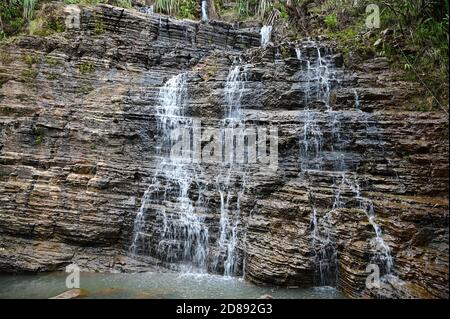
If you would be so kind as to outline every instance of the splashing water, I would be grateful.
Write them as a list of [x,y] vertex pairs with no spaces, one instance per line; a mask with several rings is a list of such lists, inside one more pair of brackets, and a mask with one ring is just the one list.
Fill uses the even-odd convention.
[[297,59],[301,61],[302,57],[302,53],[301,48],[297,47],[295,49]]
[[[335,226],[340,209],[346,208],[349,203],[356,203],[364,211],[375,234],[370,243],[373,255],[370,262],[382,265],[385,275],[393,272],[393,260],[389,246],[385,243],[380,226],[375,221],[375,215],[373,203],[368,199],[361,196],[359,192],[359,184],[356,180],[357,173],[351,171],[357,167],[358,159],[354,157],[346,150],[351,141],[351,136],[346,134],[346,130],[340,127],[348,117],[344,111],[333,110],[330,103],[331,92],[339,83],[338,78],[341,71],[336,68],[331,57],[330,50],[320,46],[313,41],[308,40],[301,43],[294,49],[301,66],[298,75],[300,85],[298,87],[303,93],[303,100],[304,110],[299,112],[299,119],[303,124],[299,129],[299,159],[302,176],[310,179],[313,175],[317,178],[333,177],[333,186],[334,194],[330,207],[320,210],[314,204],[314,189],[309,190],[312,205],[310,219],[311,245],[316,257],[316,274],[321,277],[318,282],[322,285],[336,285],[338,278],[338,256],[336,232]],[[368,139],[374,140],[374,147],[382,147],[383,143],[379,137],[373,119],[360,109],[360,101],[356,90],[354,90],[354,103],[367,127],[366,134]]]
[[245,83],[247,80],[247,74],[245,68],[242,72],[240,64],[232,67],[227,77],[225,87],[225,100],[227,108],[226,118],[230,119],[234,119],[235,121],[239,121],[241,116],[241,100],[243,96],[245,89]]
[[355,108],[358,109],[360,108],[360,103],[358,93],[356,89],[354,89],[354,96],[355,104]]
[[147,14],[145,15],[150,15],[154,14],[154,5],[149,5],[151,6],[145,6],[140,9],[140,12]]
[[[151,183],[143,196],[141,206],[135,219],[132,245],[130,250],[134,254],[150,254],[165,262],[178,262],[185,266],[185,270],[205,271],[208,252],[208,229],[204,221],[201,211],[203,197],[201,184],[198,179],[200,167],[193,164],[187,164],[181,159],[195,154],[179,154],[175,156],[170,152],[174,143],[171,134],[175,129],[193,129],[193,120],[184,116],[184,111],[187,104],[187,74],[183,73],[169,79],[159,91],[159,104],[157,108],[157,118],[158,130],[161,135],[158,153],[161,158]],[[190,197],[190,191],[198,193],[198,199],[194,202]],[[146,225],[146,217],[152,217],[156,220],[153,224]]]
[[[240,223],[240,209],[241,199],[244,193],[245,187],[245,173],[239,165],[233,161],[234,148],[225,148],[225,156],[228,160],[228,167],[217,176],[216,182],[220,198],[220,233],[218,243],[218,255],[215,261],[216,269],[221,260],[223,261],[224,273],[225,276],[230,276],[235,274],[237,270],[238,258],[236,248],[238,244],[238,227]],[[244,122],[241,118],[241,100],[245,91],[245,83],[247,80],[247,75],[246,66],[242,66],[238,65],[232,66],[228,74],[225,86],[225,94],[224,98],[227,107],[227,111],[224,119],[221,124],[221,134],[224,139],[230,138],[225,134],[232,131],[237,140],[243,140],[243,135]],[[236,190],[236,185],[240,185],[237,191]],[[227,141],[232,144],[232,139]]]
[[272,26],[266,26],[266,25],[262,27],[260,32],[261,38],[261,44],[263,47],[268,45],[271,40],[271,38]]
[[367,217],[370,224],[374,230],[375,236],[370,242],[372,248],[374,252],[374,254],[371,259],[371,263],[375,264],[380,265],[384,268],[385,275],[391,275],[394,269],[394,263],[390,247],[386,244],[384,240],[382,231],[380,226],[376,223],[375,218],[375,213],[374,206],[373,202],[369,199],[361,196],[359,184],[356,183],[353,188],[354,194],[355,192],[355,197],[359,203],[360,208],[364,211]]

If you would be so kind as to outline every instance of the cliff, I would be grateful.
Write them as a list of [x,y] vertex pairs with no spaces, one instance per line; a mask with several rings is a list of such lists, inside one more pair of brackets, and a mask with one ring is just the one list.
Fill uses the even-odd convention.
[[[177,74],[187,71],[188,116],[200,118],[203,123],[216,127],[223,116],[225,88],[230,69],[239,59],[245,67],[246,78],[241,103],[243,121],[248,124],[266,123],[278,127],[278,171],[247,170],[242,194],[237,191],[231,194],[230,212],[239,210],[236,255],[237,272],[252,282],[291,286],[310,286],[318,283],[334,285],[350,296],[448,298],[448,117],[443,113],[418,111],[422,102],[418,85],[398,80],[383,57],[368,60],[358,69],[347,69],[332,43],[325,41],[304,41],[260,48],[259,30],[243,29],[225,23],[184,21],[103,5],[93,8],[72,9],[80,18],[80,25],[50,36],[22,36],[0,47],[0,272],[30,272],[58,270],[73,262],[90,271],[139,271],[153,269],[160,259],[154,252],[160,235],[157,208],[162,202],[146,202],[145,231],[154,237],[147,248],[139,247],[137,254],[130,254],[136,215],[141,207],[141,201],[159,168],[158,95],[161,87]],[[219,168],[207,164],[196,182],[203,186],[202,195],[208,198],[202,204],[202,225],[208,229],[208,270],[223,273],[224,258],[214,265],[214,256],[220,255],[217,245],[220,240],[221,194],[215,182]],[[377,227],[383,230],[382,244],[387,245],[394,264],[381,289],[375,291],[366,288],[367,266],[373,258],[381,258],[373,243]],[[326,62],[327,105],[317,98],[324,85],[311,86],[310,61]],[[168,194],[163,204],[168,212],[176,203],[176,194]],[[176,255],[166,266],[176,268]],[[327,267],[318,266],[318,259],[327,263]]]

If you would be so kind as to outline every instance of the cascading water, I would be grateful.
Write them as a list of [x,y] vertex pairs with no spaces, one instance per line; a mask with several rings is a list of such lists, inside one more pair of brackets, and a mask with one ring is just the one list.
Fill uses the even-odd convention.
[[359,109],[360,105],[360,103],[358,93],[355,88],[354,92],[355,108],[358,109]]
[[261,39],[261,44],[263,47],[268,45],[269,44],[271,40],[272,26],[268,25],[264,25],[261,29],[260,31]]
[[[245,172],[241,166],[233,160],[234,147],[225,148],[225,158],[228,159],[227,167],[218,175],[216,182],[220,196],[220,233],[218,243],[218,255],[215,262],[216,268],[222,260],[225,276],[230,276],[235,274],[237,270],[238,258],[236,250],[238,242],[238,227],[240,223],[240,203],[245,187]],[[233,136],[238,140],[243,140],[243,135],[244,123],[241,117],[241,102],[245,89],[245,83],[247,79],[247,75],[245,67],[238,64],[233,66],[228,74],[225,87],[225,93],[226,113],[225,118],[221,123],[221,132],[223,140],[230,145],[234,145]],[[232,137],[226,135],[233,131]],[[236,185],[240,186],[236,191]]]
[[[158,154],[161,158],[153,178],[143,197],[140,209],[135,219],[132,245],[131,250],[133,254],[148,254],[153,255],[165,262],[178,262],[188,267],[187,269],[205,270],[208,251],[208,230],[201,213],[202,191],[198,177],[200,167],[191,163],[186,163],[186,156],[192,157],[196,154],[174,154],[171,150],[177,141],[173,140],[173,132],[193,129],[193,119],[184,117],[184,111],[187,104],[187,74],[183,73],[169,79],[159,92],[159,104],[157,108],[157,122],[160,135],[160,144],[158,148]],[[198,195],[195,202],[190,197],[190,191],[195,191]],[[148,226],[145,219],[152,216],[156,220]],[[152,235],[148,235],[149,229]]]
[[206,0],[202,0],[201,3],[201,17],[203,21],[208,21],[208,4]]
[[[299,78],[304,97],[303,102],[304,110],[299,112],[299,118],[303,123],[299,130],[299,157],[301,173],[306,178],[310,176],[322,176],[333,179],[331,187],[334,191],[331,207],[319,211],[315,205],[314,190],[310,190],[310,196],[312,200],[312,208],[310,225],[312,246],[316,256],[317,271],[320,285],[336,286],[338,277],[338,270],[337,247],[335,231],[335,214],[338,210],[346,207],[348,200],[344,197],[349,195],[359,202],[359,208],[364,210],[375,233],[375,237],[372,241],[372,247],[375,252],[371,262],[382,264],[386,274],[392,271],[393,263],[389,248],[384,242],[380,227],[375,223],[373,205],[370,200],[362,197],[355,189],[360,189],[356,182],[349,180],[348,175],[356,174],[351,171],[356,168],[354,159],[345,153],[346,146],[350,143],[341,128],[341,121],[347,115],[342,111],[333,111],[330,102],[331,91],[338,83],[341,71],[337,70],[333,64],[327,48],[321,47],[313,41],[306,41],[295,49],[296,55],[301,64]],[[376,130],[366,114],[362,117],[367,123],[367,135],[373,138]],[[355,107],[359,109],[360,105],[359,97],[354,90]]]
[[150,15],[154,14],[154,5],[149,5],[151,6],[143,6],[141,9],[140,7],[140,11],[148,15]]
[[376,223],[375,218],[375,214],[373,202],[369,199],[361,196],[359,184],[355,182],[353,187],[353,191],[361,209],[365,212],[369,222],[373,229],[376,236],[371,240],[371,245],[373,252],[374,252],[370,262],[379,266],[382,265],[382,272],[384,275],[388,275],[392,274],[394,266],[394,262],[391,253],[390,247],[386,244],[384,240],[382,231],[380,226]]
[[300,48],[298,47],[296,47],[295,50],[297,59],[301,61],[302,57],[302,52]]

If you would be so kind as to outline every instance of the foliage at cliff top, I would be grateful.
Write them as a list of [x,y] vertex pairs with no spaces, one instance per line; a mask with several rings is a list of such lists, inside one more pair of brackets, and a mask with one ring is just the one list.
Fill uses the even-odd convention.
[[[433,100],[429,109],[440,106],[448,109],[448,89],[449,71],[448,58],[449,36],[449,0],[393,0],[387,1],[357,0],[208,0],[209,5],[221,20],[232,21],[252,20],[274,25],[274,41],[294,40],[307,36],[324,35],[334,40],[345,54],[347,64],[356,64],[361,60],[377,56],[386,56],[393,62],[393,66],[402,71],[406,79],[421,82]],[[0,39],[24,33],[44,36],[56,32],[64,31],[64,26],[35,14],[35,10],[50,0],[5,0],[0,3]],[[195,0],[59,0],[69,4],[94,5],[106,3],[127,8],[131,8],[134,3],[153,4],[156,12],[172,15],[180,18],[199,19],[201,14],[200,1]],[[375,28],[368,28],[366,23],[369,13],[367,7],[374,4],[379,8],[379,26]]]
[[357,64],[360,60],[377,56],[386,56],[391,61],[394,68],[401,70],[405,79],[419,82],[425,90],[430,102],[429,110],[443,108],[448,110],[448,93],[449,71],[448,57],[449,41],[449,0],[400,0],[378,1],[377,6],[379,13],[379,26],[372,28],[368,28],[367,19],[373,11],[368,8],[375,2],[371,0],[352,1],[338,0],[312,1],[305,0],[310,3],[307,19],[308,24],[300,24],[299,29],[310,35],[326,35],[337,42],[347,57],[346,62],[350,64]]

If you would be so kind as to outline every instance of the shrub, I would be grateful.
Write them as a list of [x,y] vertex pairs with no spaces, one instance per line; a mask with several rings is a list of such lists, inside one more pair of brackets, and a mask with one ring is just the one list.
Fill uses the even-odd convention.
[[335,13],[334,13],[327,15],[324,20],[326,26],[330,29],[335,29],[337,27],[338,23],[337,17]]

